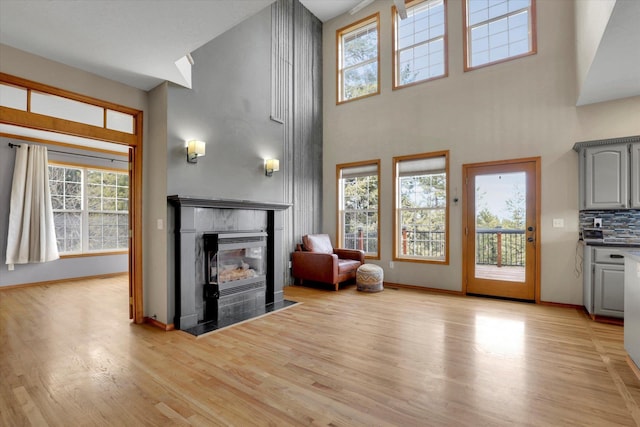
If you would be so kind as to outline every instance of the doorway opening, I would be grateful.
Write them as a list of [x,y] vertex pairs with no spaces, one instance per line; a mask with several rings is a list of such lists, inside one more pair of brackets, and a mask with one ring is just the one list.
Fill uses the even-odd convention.
[[[76,146],[82,146],[81,140],[115,144],[120,147],[125,146],[128,154],[129,194],[128,266],[129,278],[129,317],[136,323],[143,323],[142,274],[142,111],[93,98],[6,74],[0,72],[0,88],[3,94],[3,102],[0,106],[0,125],[12,130],[2,132],[5,137],[15,137],[18,129],[23,129],[57,136],[49,139],[59,141],[61,134],[75,141]],[[36,142],[47,143],[48,137],[40,137]],[[74,112],[82,111],[75,117],[69,115]]]
[[539,286],[540,268],[539,220],[540,192],[540,157],[463,165],[463,293],[539,302],[540,298]]

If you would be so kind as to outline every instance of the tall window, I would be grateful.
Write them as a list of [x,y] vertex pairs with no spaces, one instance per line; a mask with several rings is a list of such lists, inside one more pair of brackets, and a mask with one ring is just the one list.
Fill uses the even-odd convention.
[[49,164],[49,182],[58,247],[61,254],[75,254],[124,250],[128,249],[129,223],[128,207],[129,187],[129,175],[125,172],[67,165]]
[[380,224],[379,211],[379,178],[380,160],[361,162],[337,165],[338,191],[338,245],[343,248],[364,250],[366,257],[379,259]]
[[536,53],[535,0],[466,0],[464,4],[465,14],[465,71],[475,68]]
[[344,28],[337,30],[337,104],[368,96],[378,94],[380,90],[379,77],[379,12]]
[[394,209],[394,259],[399,260],[442,263],[448,264],[448,151],[437,152],[410,156],[394,157],[394,166],[395,185],[394,194],[395,204]]
[[407,4],[407,15],[406,19],[401,19],[394,5],[392,9],[394,20],[394,36],[393,40],[394,58],[394,89],[421,82],[445,76],[447,75],[446,44],[447,31],[446,26],[446,0],[417,0]]

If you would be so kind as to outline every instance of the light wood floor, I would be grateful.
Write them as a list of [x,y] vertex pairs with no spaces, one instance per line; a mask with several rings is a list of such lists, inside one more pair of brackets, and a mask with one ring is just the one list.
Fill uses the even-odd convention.
[[640,382],[625,363],[622,327],[591,322],[578,310],[388,288],[376,294],[358,293],[352,285],[338,291],[298,287],[286,288],[287,298],[304,302],[293,307],[198,339],[180,331],[164,332],[147,325],[131,325],[127,319],[127,279],[107,279],[0,291],[0,426],[48,425],[59,426],[275,425],[387,426],[618,425],[640,425]]
[[475,265],[475,277],[479,278],[500,280],[504,281],[523,282],[525,281],[525,267],[509,266],[505,266],[499,267],[495,265]]

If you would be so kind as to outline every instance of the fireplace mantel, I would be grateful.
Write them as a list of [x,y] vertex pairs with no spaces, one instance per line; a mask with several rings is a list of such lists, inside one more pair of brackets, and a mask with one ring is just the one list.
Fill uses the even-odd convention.
[[172,204],[179,207],[201,207],[227,209],[243,209],[256,210],[279,211],[288,209],[292,204],[288,204],[271,202],[265,202],[246,200],[224,199],[219,199],[190,196],[185,196],[173,195],[166,198]]
[[287,270],[286,252],[284,248],[284,212],[292,205],[280,203],[173,195],[167,197],[167,201],[174,209],[174,239],[169,248],[175,259],[174,268],[175,308],[174,326],[178,329],[188,329],[197,325],[202,307],[205,265],[202,240],[203,233],[220,232],[241,232],[262,230],[267,233],[266,300],[267,304],[280,303],[284,300],[283,287]]

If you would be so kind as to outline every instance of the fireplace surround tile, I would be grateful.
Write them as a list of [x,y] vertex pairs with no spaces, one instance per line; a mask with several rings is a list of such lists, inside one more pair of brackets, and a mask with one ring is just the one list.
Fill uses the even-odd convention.
[[289,208],[290,204],[237,200],[214,199],[186,196],[169,196],[168,201],[174,209],[174,243],[173,251],[175,255],[174,276],[175,298],[175,311],[174,324],[177,329],[185,330],[193,328],[204,322],[204,306],[203,291],[205,280],[205,260],[202,237],[204,233],[238,231],[266,231],[268,235],[267,245],[268,251],[266,304],[281,304],[284,300],[282,291],[286,266],[282,254],[284,229],[283,228],[283,211]]

